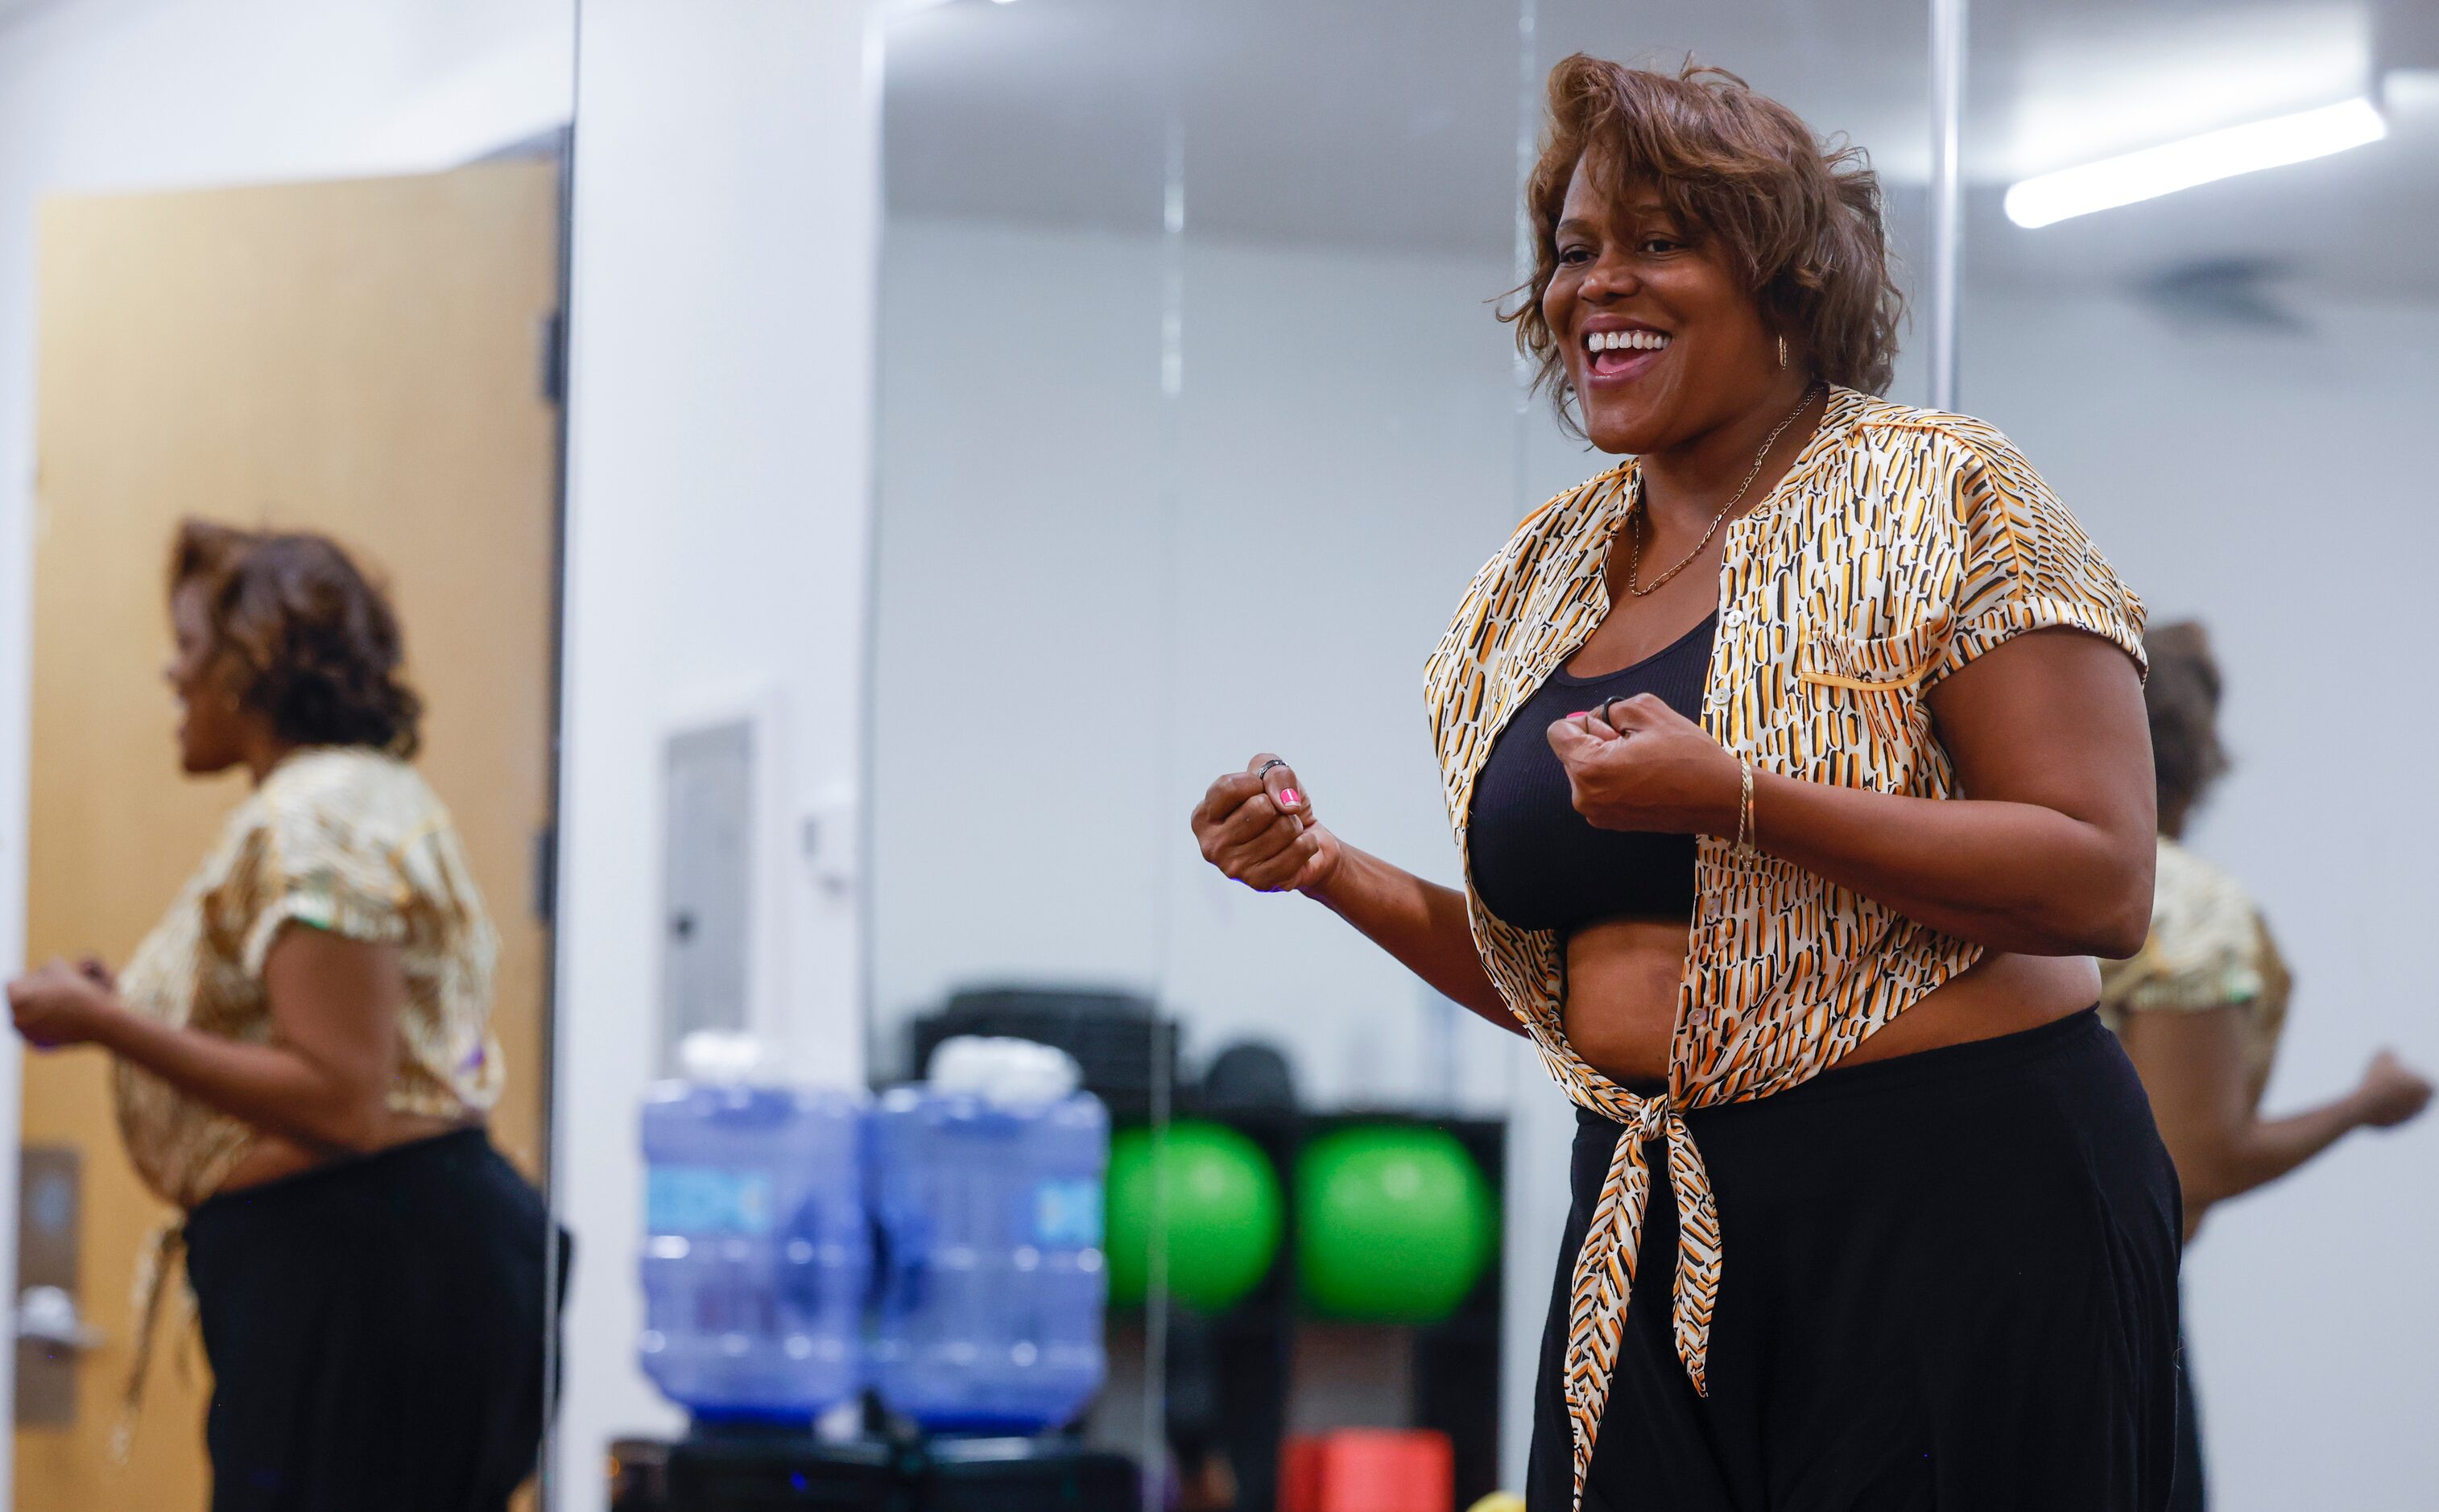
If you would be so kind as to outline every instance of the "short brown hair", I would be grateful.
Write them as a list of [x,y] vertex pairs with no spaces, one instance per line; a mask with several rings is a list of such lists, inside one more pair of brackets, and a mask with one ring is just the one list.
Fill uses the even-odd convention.
[[1557,270],[1556,233],[1569,184],[1580,162],[1594,161],[1621,192],[1629,184],[1649,184],[1686,228],[1718,240],[1770,319],[1797,340],[1823,379],[1877,395],[1890,384],[1903,300],[1892,277],[1879,182],[1860,147],[1818,139],[1796,114],[1723,71],[1688,62],[1675,76],[1623,66],[1578,53],[1561,62],[1549,73],[1544,133],[1524,197],[1535,240],[1534,275],[1501,318],[1516,322],[1519,350],[1539,365],[1534,387],[1550,393],[1563,421],[1573,425],[1561,343],[1543,318],[1540,302]]
[[2223,683],[2203,625],[2188,619],[2156,627],[2145,635],[2145,648],[2149,666],[2145,693],[2154,759],[2159,810],[2163,829],[2173,837],[2231,764],[2216,729]]
[[389,600],[337,543],[320,534],[252,532],[191,518],[181,525],[171,555],[169,587],[173,596],[190,584],[202,584],[214,652],[229,657],[239,668],[241,704],[268,716],[278,738],[296,744],[367,746],[405,759],[418,751],[421,699],[401,678],[402,636]]

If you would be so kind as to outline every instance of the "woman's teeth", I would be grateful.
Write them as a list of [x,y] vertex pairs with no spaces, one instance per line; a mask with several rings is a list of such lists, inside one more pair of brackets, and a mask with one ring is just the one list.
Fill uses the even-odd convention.
[[1590,360],[1590,371],[1596,375],[1621,374],[1644,353],[1664,350],[1672,340],[1665,332],[1637,328],[1633,329],[1613,329],[1592,332],[1585,337],[1585,345]]
[[1613,349],[1635,349],[1657,350],[1668,345],[1670,338],[1665,333],[1647,329],[1622,329],[1592,332],[1586,337],[1586,350],[1595,353]]

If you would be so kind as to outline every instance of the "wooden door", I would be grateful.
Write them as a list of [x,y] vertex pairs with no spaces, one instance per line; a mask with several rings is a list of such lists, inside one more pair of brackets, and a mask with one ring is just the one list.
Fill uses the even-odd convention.
[[[94,952],[119,963],[161,913],[241,794],[241,775],[200,783],[178,774],[166,662],[165,555],[180,517],[310,528],[336,536],[390,584],[406,632],[408,671],[429,704],[422,770],[455,816],[503,939],[496,1016],[508,1071],[494,1138],[528,1175],[541,1170],[548,934],[533,906],[531,868],[551,796],[557,539],[557,413],[542,379],[545,334],[559,307],[557,165],[517,160],[425,176],[49,202],[42,210],[28,958]],[[202,1508],[206,1494],[200,1425],[207,1386],[199,1348],[185,1347],[182,1308],[166,1307],[146,1407],[124,1468],[107,1451],[133,1341],[126,1301],[140,1241],[166,1211],[138,1185],[116,1137],[104,1057],[86,1050],[26,1057],[23,1139],[80,1149],[84,1177],[80,1282],[85,1318],[108,1335],[80,1368],[72,1427],[16,1431],[15,1503],[25,1512],[103,1507]]]

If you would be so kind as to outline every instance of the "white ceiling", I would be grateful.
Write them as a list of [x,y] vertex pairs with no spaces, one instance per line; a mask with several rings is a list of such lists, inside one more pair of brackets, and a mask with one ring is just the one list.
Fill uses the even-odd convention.
[[[1513,240],[1520,106],[1537,98],[1510,0],[950,0],[894,22],[888,44],[885,114],[889,199],[893,212],[1156,230],[1172,127],[1182,135],[1188,227],[1196,235],[1506,257]],[[2388,60],[2438,68],[2386,43],[2373,3],[2231,4],[2221,0],[1978,0],[1972,7],[1966,142],[1970,272],[2018,284],[2274,275],[2369,296],[2439,298],[2439,263],[2427,250],[2439,218],[2439,89],[2404,77],[2390,99],[2391,139],[2367,148],[2028,232],[1999,216],[1997,197],[2011,177],[2375,89]],[[1927,0],[1536,0],[1535,70],[1573,49],[1660,64],[1687,54],[1734,69],[1825,131],[1843,132],[1869,149],[1890,181],[1901,243],[1917,243],[1929,151]],[[2393,0],[2428,31],[2431,0]]]

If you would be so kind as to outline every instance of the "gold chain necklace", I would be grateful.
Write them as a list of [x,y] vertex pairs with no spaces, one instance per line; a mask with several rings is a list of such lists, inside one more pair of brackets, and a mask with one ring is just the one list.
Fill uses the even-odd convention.
[[[1629,558],[1625,586],[1632,596],[1646,596],[1664,586],[1702,554],[1724,522],[1736,507],[1755,480],[1771,448],[1820,390],[1808,387],[1796,408],[1788,415],[1769,436],[1738,490],[1720,510],[1691,552],[1647,586],[1639,586],[1636,581],[1642,545],[1641,520],[1629,518]],[[1642,514],[1648,515],[1647,500]]]

